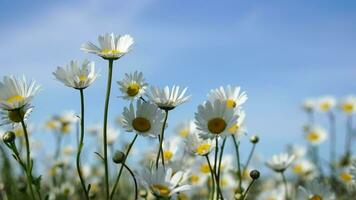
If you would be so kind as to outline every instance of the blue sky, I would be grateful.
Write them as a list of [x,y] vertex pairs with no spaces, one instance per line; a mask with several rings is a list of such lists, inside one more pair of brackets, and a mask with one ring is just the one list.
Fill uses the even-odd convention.
[[[130,1],[67,1],[2,1],[0,11],[0,75],[25,75],[37,80],[43,86],[43,90],[36,98],[34,104],[36,108],[30,121],[41,122],[49,115],[65,110],[79,108],[79,94],[55,81],[51,74],[57,66],[66,64],[72,59],[87,59],[94,60],[102,75],[93,86],[86,90],[88,123],[101,121],[106,83],[107,62],[95,56],[84,53],[79,50],[80,45],[87,41],[96,41],[97,35],[105,32],[128,33],[134,37],[136,42],[133,51],[115,64],[114,80],[122,79],[124,73],[141,70],[150,84],[161,86],[177,84],[183,86],[188,86],[193,98],[190,102],[174,110],[169,120],[173,126],[182,120],[193,118],[197,106],[204,100],[209,90],[226,84],[239,85],[247,92],[249,99],[245,107],[247,114],[247,124],[250,134],[256,133],[261,136],[261,145],[257,148],[266,155],[282,151],[285,144],[295,142],[302,143],[301,126],[306,120],[298,105],[306,97],[330,94],[341,97],[355,92],[356,84],[354,80],[356,72],[355,61],[356,43],[356,1],[300,0],[212,1],[201,0],[187,1],[134,0]],[[111,119],[117,116],[128,102],[115,98],[120,95],[114,82],[111,103]],[[340,125],[339,131],[344,131]]]

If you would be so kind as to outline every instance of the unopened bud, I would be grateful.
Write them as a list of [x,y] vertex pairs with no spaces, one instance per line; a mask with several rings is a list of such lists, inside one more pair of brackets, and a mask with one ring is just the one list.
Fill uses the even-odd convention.
[[126,156],[124,155],[126,154],[121,151],[116,151],[114,154],[113,158],[112,159],[114,163],[118,164],[122,163],[125,159]]
[[15,133],[11,131],[8,131],[4,133],[3,138],[2,138],[5,143],[10,143],[14,142],[16,137]]
[[250,173],[250,177],[253,179],[258,179],[260,176],[260,172],[257,170],[252,170]]
[[252,135],[250,139],[251,143],[255,144],[259,142],[259,137],[257,135],[253,135],[253,137]]

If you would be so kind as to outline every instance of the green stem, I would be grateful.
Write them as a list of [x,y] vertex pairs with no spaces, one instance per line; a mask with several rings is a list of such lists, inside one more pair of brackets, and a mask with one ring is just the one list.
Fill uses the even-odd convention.
[[247,188],[244,194],[243,195],[243,200],[246,199],[248,193],[251,187],[255,181],[257,179],[253,179]]
[[168,114],[169,113],[168,110],[165,110],[165,116],[161,131],[161,134],[159,138],[159,148],[158,153],[156,159],[156,169],[158,168],[159,158],[161,153],[161,158],[163,167],[165,166],[164,162],[164,158],[163,147],[162,145],[164,140],[164,133],[166,122],[167,122]]
[[215,147],[215,153],[214,168],[214,172],[216,180],[217,189],[218,189],[217,195],[217,199],[219,199],[220,194],[222,198],[222,194],[220,186],[219,179],[217,173],[218,175],[218,167],[217,165],[219,148],[218,145],[218,137],[215,137],[216,146]]
[[256,143],[253,143],[253,145],[248,157],[248,158],[244,167],[243,171],[244,173],[247,169],[251,160],[256,147]]
[[215,189],[215,178],[213,170],[209,159],[208,155],[205,156],[208,163],[211,175],[212,181],[212,199],[214,199]]
[[131,169],[125,164],[122,165],[128,170],[132,177],[134,182],[135,192],[135,200],[139,199],[138,198],[138,191],[137,187],[138,189],[137,185],[137,181],[135,176]]
[[125,163],[132,147],[136,140],[138,136],[137,133],[134,138],[130,144],[126,152],[125,158],[124,161],[123,161],[121,166],[117,177],[113,188],[110,195],[110,199],[112,200],[114,196],[116,188],[117,188],[122,172],[125,165]]
[[239,183],[238,184],[240,192],[242,193],[242,178],[241,165],[240,161],[239,148],[239,143],[236,142],[236,139],[234,135],[232,135],[233,140],[235,148],[236,153],[236,157],[238,170]]
[[223,195],[220,189],[220,182],[221,164],[224,151],[224,149],[227,137],[226,139],[226,136],[223,140],[223,142],[221,148],[219,161],[218,170],[217,177],[217,181],[219,185],[218,187],[219,189],[220,195],[222,200],[224,199],[223,196]]
[[345,156],[350,155],[351,155],[352,138],[352,115],[349,115],[347,119],[347,125],[346,123],[347,128],[345,149]]
[[28,134],[26,126],[24,122],[24,119],[22,115],[20,110],[19,109],[17,110],[18,116],[19,116],[21,120],[21,124],[23,129],[25,138],[26,152],[26,157],[27,161],[26,168],[26,174],[28,181],[28,185],[30,189],[32,199],[34,200],[36,199],[34,193],[32,186],[32,181],[33,183],[32,176],[32,163],[30,155],[30,146],[29,141]]
[[330,170],[332,174],[334,171],[334,164],[336,157],[336,134],[335,117],[333,113],[333,112],[330,111],[328,114],[329,118],[330,138],[330,156],[329,160],[330,164]]
[[76,164],[78,175],[80,179],[81,185],[84,191],[85,197],[85,199],[89,200],[89,196],[88,192],[86,188],[86,184],[84,179],[82,173],[80,165],[80,158],[81,154],[84,144],[83,145],[84,135],[84,117],[85,113],[84,104],[84,96],[83,89],[80,89],[81,107],[81,124],[80,128],[81,130],[80,134],[80,138],[76,160]]
[[107,144],[107,129],[108,113],[109,103],[111,88],[112,77],[113,65],[113,60],[111,59],[107,61],[109,61],[107,85],[106,97],[105,104],[104,113],[103,132],[103,141],[104,155],[105,175],[105,183],[106,199],[109,199],[110,192],[109,191],[109,174],[108,163]]
[[54,158],[56,160],[58,160],[60,156],[61,145],[62,137],[62,133],[61,133],[57,131],[55,133],[57,137],[56,136],[56,140],[57,144],[55,153]]
[[287,182],[285,177],[284,172],[281,172],[282,177],[284,186],[285,186],[285,196],[286,200],[288,200],[289,199],[288,194],[288,187]]

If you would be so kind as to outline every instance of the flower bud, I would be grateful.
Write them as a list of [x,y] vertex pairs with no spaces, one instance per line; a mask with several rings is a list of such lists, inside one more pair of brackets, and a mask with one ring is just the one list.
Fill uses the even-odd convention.
[[125,159],[126,156],[124,155],[126,154],[121,151],[116,151],[114,154],[112,159],[114,163],[118,164],[122,163]]
[[10,143],[14,142],[16,137],[15,133],[11,131],[8,131],[4,133],[3,138],[2,138],[5,143]]
[[257,170],[252,170],[250,173],[250,177],[255,180],[256,178],[257,180],[260,176],[260,172]]
[[251,135],[250,141],[251,143],[256,144],[259,142],[259,137],[257,135],[253,135],[252,137]]

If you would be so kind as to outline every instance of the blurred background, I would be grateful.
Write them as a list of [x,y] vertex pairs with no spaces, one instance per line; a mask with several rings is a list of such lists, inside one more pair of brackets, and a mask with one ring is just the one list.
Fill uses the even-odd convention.
[[[79,51],[82,43],[89,41],[96,42],[99,34],[110,32],[121,34],[131,34],[135,40],[133,51],[115,64],[110,116],[112,124],[128,102],[118,98],[120,93],[115,82],[123,78],[124,74],[138,70],[143,72],[149,84],[158,86],[173,85],[187,86],[192,97],[191,101],[174,110],[169,119],[170,135],[174,135],[171,128],[182,121],[192,119],[197,106],[205,100],[208,92],[212,89],[229,84],[238,85],[247,93],[249,98],[244,107],[247,114],[246,124],[249,134],[258,134],[262,140],[256,150],[265,157],[283,151],[287,143],[303,143],[302,127],[307,120],[299,105],[304,98],[325,95],[332,95],[338,98],[355,93],[356,83],[355,79],[356,25],[356,2],[349,0],[338,1],[320,0],[270,0],[243,1],[239,0],[208,1],[204,0],[188,1],[139,0],[123,1],[95,1],[91,0],[75,1],[11,1],[3,0],[0,9],[0,75],[25,75],[38,81],[42,86],[42,91],[34,100],[35,109],[29,122],[36,124],[41,124],[51,115],[67,110],[73,110],[79,113],[79,93],[57,82],[52,74],[56,67],[65,65],[72,59],[89,59],[96,62],[96,67],[101,70],[101,76],[91,87],[86,90],[87,124],[102,122],[107,69],[107,63],[96,56]],[[41,125],[38,125],[36,138],[41,138],[44,148],[50,148],[54,138],[43,131]],[[338,134],[344,134],[344,115],[337,115],[338,127]],[[327,120],[326,115],[317,115],[318,120],[322,122]],[[344,141],[338,139],[339,152]],[[326,154],[327,142],[321,147]],[[242,143],[247,153],[250,146]]]

